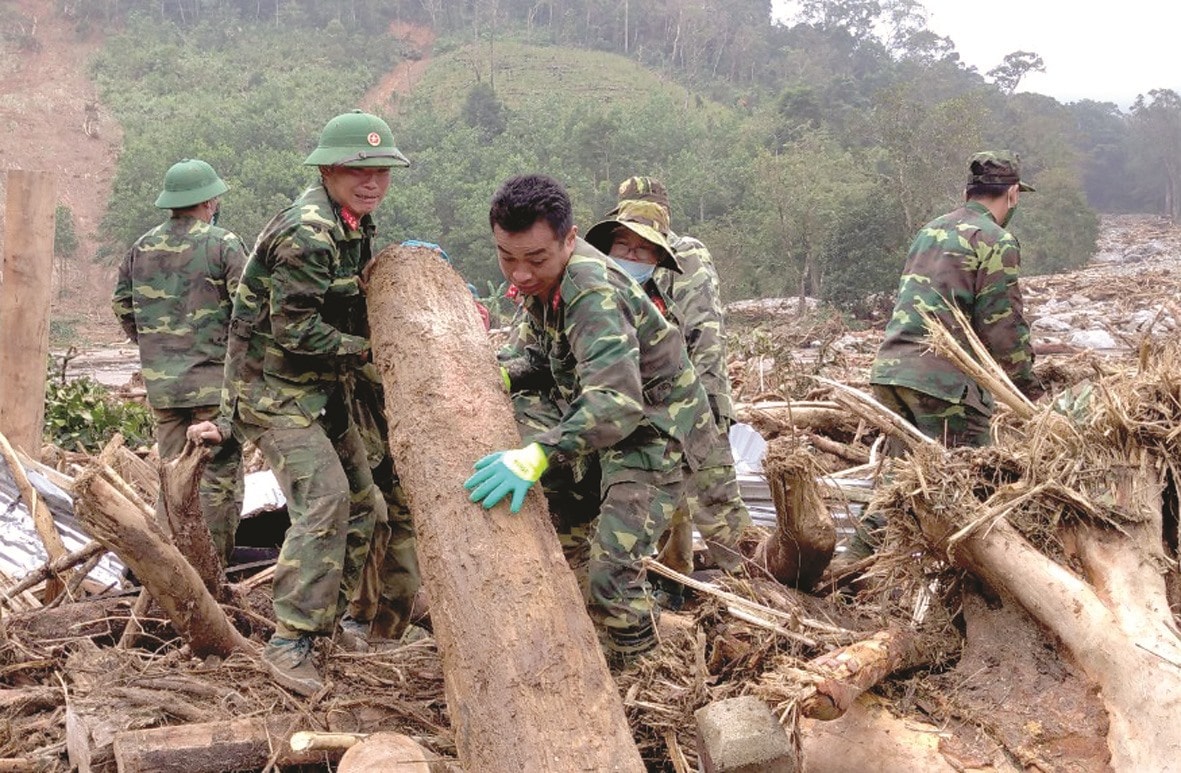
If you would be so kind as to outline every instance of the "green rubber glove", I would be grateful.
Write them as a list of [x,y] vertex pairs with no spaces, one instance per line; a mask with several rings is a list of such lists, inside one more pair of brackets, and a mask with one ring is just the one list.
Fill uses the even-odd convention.
[[511,492],[510,512],[518,513],[522,507],[526,492],[537,482],[548,466],[548,461],[542,448],[537,442],[523,448],[493,453],[478,460],[474,466],[475,472],[464,484],[465,489],[471,490],[470,501],[481,501],[485,509],[491,509]]

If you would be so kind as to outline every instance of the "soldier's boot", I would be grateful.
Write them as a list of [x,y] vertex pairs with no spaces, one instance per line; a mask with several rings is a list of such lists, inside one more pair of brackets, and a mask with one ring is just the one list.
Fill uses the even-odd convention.
[[339,625],[338,642],[342,648],[354,653],[368,653],[372,651],[372,646],[370,640],[370,623],[349,616],[341,617]]
[[311,696],[318,692],[324,685],[313,661],[313,642],[310,636],[302,635],[295,638],[287,638],[273,635],[264,649],[261,661],[276,683],[300,695]]
[[660,607],[671,612],[679,612],[684,607],[688,593],[687,588],[679,582],[661,576],[653,584],[653,598]]
[[653,651],[658,644],[653,621],[649,619],[638,625],[622,628],[607,628],[606,649],[608,665],[612,673],[618,673],[632,667],[645,655]]

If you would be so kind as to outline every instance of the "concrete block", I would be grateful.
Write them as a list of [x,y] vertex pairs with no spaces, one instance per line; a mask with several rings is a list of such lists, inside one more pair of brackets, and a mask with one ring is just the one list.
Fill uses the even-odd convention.
[[796,773],[798,757],[790,738],[763,701],[752,695],[714,702],[695,711],[698,730],[698,748],[702,773]]

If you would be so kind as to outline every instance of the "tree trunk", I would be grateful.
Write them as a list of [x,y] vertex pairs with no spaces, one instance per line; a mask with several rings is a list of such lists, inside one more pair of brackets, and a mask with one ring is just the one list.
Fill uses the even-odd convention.
[[160,465],[160,486],[165,514],[174,544],[196,571],[208,591],[221,601],[227,601],[229,595],[220,558],[215,550],[210,532],[202,511],[199,493],[199,486],[206,460],[205,452],[196,444],[186,443],[181,455]]
[[344,754],[337,769],[337,773],[431,773],[430,760],[435,757],[408,736],[391,732],[380,732],[349,748]]
[[90,470],[75,480],[79,517],[92,536],[113,552],[133,571],[144,587],[162,607],[177,630],[186,640],[197,658],[212,654],[225,657],[235,650],[250,651],[245,639],[234,629],[214,598],[210,595],[196,571],[169,540],[155,520],[130,501],[100,473]]
[[[1131,516],[1120,532],[1097,525],[1078,526],[1071,531],[1088,580],[1084,580],[1033,548],[1009,523],[1000,519],[985,529],[975,530],[958,543],[951,557],[954,563],[1017,600],[1033,617],[1055,635],[1086,675],[1098,685],[1110,722],[1107,738],[1114,770],[1173,770],[1181,743],[1181,728],[1175,719],[1181,709],[1181,645],[1164,593],[1160,508],[1161,476],[1144,453],[1140,464],[1113,470],[1111,496]],[[950,534],[938,515],[922,507],[917,499],[915,512],[925,533],[938,544],[945,544]]]
[[504,502],[489,512],[470,501],[463,487],[475,461],[491,452],[522,445],[489,342],[464,280],[431,249],[390,247],[378,255],[367,294],[374,358],[384,382],[392,455],[414,519],[424,585],[431,600],[431,618],[444,669],[446,695],[461,763],[468,771],[585,769],[643,771],[643,765],[574,576],[565,561],[539,489],[531,491],[520,514],[510,515]]
[[0,328],[0,428],[16,448],[39,460],[42,441],[46,374],[44,368],[49,348],[49,313],[51,297],[56,186],[52,172],[10,170],[7,174],[5,215],[6,231],[0,263]]
[[813,692],[801,701],[801,714],[806,717],[827,720],[837,719],[845,714],[857,698],[893,672],[918,665],[927,660],[920,653],[917,636],[913,630],[892,629],[877,633],[871,638],[849,645],[810,661],[808,668],[822,677],[816,682]]
[[327,765],[340,759],[345,749],[320,749],[298,752],[291,749],[289,741],[293,732],[307,723],[306,718],[298,714],[283,714],[264,718],[256,717],[116,732],[113,743],[113,751],[120,773],[219,773],[232,770],[259,770],[271,764],[281,767],[304,765]]
[[787,439],[779,439],[769,446],[763,463],[776,511],[776,528],[756,549],[753,561],[779,582],[808,591],[820,577],[831,562],[836,544],[835,525],[821,494],[817,476],[819,471],[812,460],[810,451]]

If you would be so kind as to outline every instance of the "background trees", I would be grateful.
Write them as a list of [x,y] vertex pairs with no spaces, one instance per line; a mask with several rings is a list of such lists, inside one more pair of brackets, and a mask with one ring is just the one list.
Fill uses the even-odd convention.
[[173,2],[64,3],[82,36],[100,28],[109,35],[94,68],[104,102],[125,128],[125,144],[102,233],[112,257],[161,217],[152,205],[163,170],[180,158],[198,156],[212,162],[229,184],[222,222],[251,242],[267,219],[315,176],[300,164],[328,117],[360,104],[367,90],[404,57],[422,56],[389,34],[391,21],[432,25],[437,40],[416,92],[385,111],[413,167],[398,171],[388,204],[379,213],[380,239],[426,238],[443,244],[464,273],[481,288],[500,281],[489,247],[485,207],[497,184],[511,173],[544,170],[569,186],[584,231],[613,205],[616,184],[637,172],[662,177],[672,191],[673,229],[700,237],[717,253],[726,299],[773,294],[819,295],[855,308],[892,289],[913,230],[960,199],[967,155],[984,146],[1016,149],[1039,192],[1024,198],[1013,228],[1023,241],[1030,271],[1054,271],[1081,264],[1093,252],[1098,210],[1181,212],[1181,100],[1172,90],[1151,91],[1124,114],[1115,105],[1085,101],[1066,105],[1044,96],[1016,92],[1024,74],[1041,66],[1037,53],[1015,51],[985,77],[960,63],[951,42],[926,30],[926,13],[916,0],[807,0],[797,24],[773,25],[768,0],[665,0],[641,5],[633,0],[481,0],[441,3],[424,0],[184,0]]

